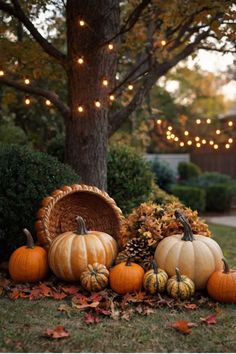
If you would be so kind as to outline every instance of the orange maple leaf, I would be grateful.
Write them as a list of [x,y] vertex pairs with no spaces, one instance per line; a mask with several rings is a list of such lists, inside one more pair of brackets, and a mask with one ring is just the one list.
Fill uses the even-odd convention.
[[55,339],[58,339],[68,337],[70,336],[69,332],[66,331],[64,327],[59,325],[53,329],[47,329],[43,334],[43,336]]
[[190,328],[198,326],[194,323],[183,320],[179,320],[181,321],[176,321],[176,322],[171,324],[170,326],[175,329],[184,334],[189,334],[193,331]]

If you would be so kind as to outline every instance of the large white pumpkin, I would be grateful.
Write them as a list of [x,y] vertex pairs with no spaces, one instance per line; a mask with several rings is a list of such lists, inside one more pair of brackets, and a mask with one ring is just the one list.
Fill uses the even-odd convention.
[[217,242],[210,238],[202,235],[193,235],[191,228],[187,220],[177,211],[175,214],[177,219],[184,225],[184,235],[177,234],[165,238],[157,246],[154,257],[159,267],[166,271],[169,276],[174,276],[176,267],[179,268],[180,272],[193,280],[197,289],[202,289],[206,287],[207,281],[210,276],[214,271],[222,269],[222,260],[223,254],[221,249]]

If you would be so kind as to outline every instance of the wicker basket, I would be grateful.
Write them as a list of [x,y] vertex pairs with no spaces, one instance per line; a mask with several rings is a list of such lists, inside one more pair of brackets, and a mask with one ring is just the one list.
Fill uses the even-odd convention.
[[77,185],[65,186],[60,189],[55,190],[50,196],[46,197],[42,200],[42,206],[38,211],[35,226],[37,236],[40,242],[44,247],[48,247],[54,238],[67,231],[72,231],[76,229],[76,223],[75,218],[79,215],[84,218],[88,230],[94,230],[106,232],[115,238],[119,244],[119,236],[121,224],[123,217],[121,210],[117,206],[114,200],[106,193],[93,186],[81,185],[75,184]]

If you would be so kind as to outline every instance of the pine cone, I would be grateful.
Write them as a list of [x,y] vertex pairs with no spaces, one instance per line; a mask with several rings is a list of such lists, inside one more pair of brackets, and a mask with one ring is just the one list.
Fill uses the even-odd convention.
[[149,245],[147,238],[143,237],[137,237],[139,238],[134,238],[127,242],[127,243],[124,250],[135,262],[139,263],[144,260],[151,256],[152,256],[153,252],[150,246]]

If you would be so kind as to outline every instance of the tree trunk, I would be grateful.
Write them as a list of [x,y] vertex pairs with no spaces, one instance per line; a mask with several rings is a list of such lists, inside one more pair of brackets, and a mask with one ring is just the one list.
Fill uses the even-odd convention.
[[[66,160],[75,170],[81,178],[81,182],[90,185],[94,185],[106,191],[107,181],[107,159],[106,161],[108,138],[108,122],[109,94],[115,83],[115,77],[117,65],[117,52],[116,48],[117,44],[113,42],[114,49],[110,51],[106,42],[119,32],[119,0],[100,0],[99,2],[95,0],[67,0],[67,15],[68,72],[68,99],[72,114],[65,122],[66,128]],[[80,57],[84,60],[83,65],[76,62]],[[101,103],[101,107],[95,107],[96,99]],[[85,25],[80,27],[79,20],[85,21]],[[108,86],[103,85],[103,79],[108,80]],[[79,106],[83,108],[83,112],[78,111]]]

